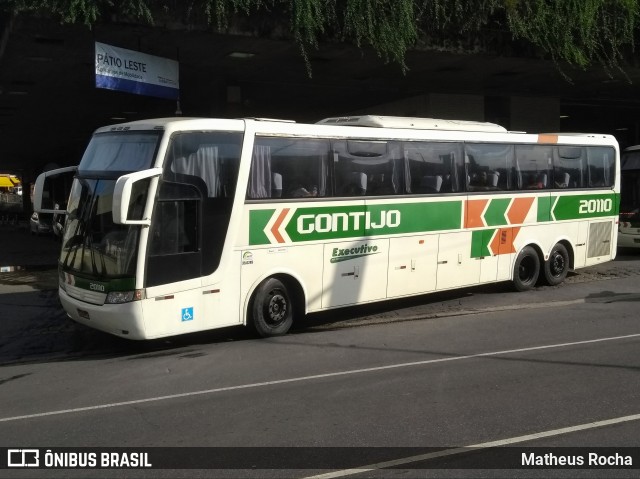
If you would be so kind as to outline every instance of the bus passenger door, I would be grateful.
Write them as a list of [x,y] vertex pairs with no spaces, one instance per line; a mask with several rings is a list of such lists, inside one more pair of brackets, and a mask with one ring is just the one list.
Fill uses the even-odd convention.
[[436,287],[436,278],[438,247],[438,234],[396,238],[390,239],[387,297],[396,297],[433,291]]
[[322,308],[361,303],[386,298],[387,281],[387,267],[389,244],[389,239],[378,240],[370,239],[371,240],[348,241],[326,244],[324,251],[324,263],[322,297]]
[[437,282],[436,286],[438,290],[478,284],[480,277],[482,259],[471,257],[472,231],[465,231],[456,233],[447,233],[439,235]]

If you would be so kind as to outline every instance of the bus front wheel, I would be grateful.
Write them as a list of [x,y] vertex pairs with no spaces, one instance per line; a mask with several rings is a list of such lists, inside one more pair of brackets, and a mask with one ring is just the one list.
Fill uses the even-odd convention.
[[547,284],[553,286],[560,284],[566,278],[569,268],[569,254],[565,246],[558,242],[553,248],[549,256],[549,258],[544,264],[544,277]]
[[292,325],[293,319],[293,305],[290,294],[285,284],[276,278],[268,278],[259,285],[254,295],[251,308],[252,318],[252,324],[256,332],[262,337],[277,336],[286,334]]
[[538,279],[540,271],[540,259],[535,249],[530,246],[525,246],[516,259],[514,267],[513,282],[515,288],[519,291],[526,291],[532,289],[535,285]]

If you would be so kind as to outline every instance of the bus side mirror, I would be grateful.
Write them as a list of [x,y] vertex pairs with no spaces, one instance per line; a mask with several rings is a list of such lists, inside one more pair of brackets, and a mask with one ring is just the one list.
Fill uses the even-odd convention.
[[[66,213],[66,206],[71,187],[71,183],[77,170],[77,166],[73,166],[47,171],[40,174],[37,178],[34,186],[33,203],[34,211],[38,213]],[[56,205],[65,205],[64,208],[60,208]]]
[[150,218],[133,219],[129,219],[129,214],[132,192],[135,183],[144,180],[160,176],[163,172],[162,168],[153,168],[146,170],[140,171],[121,176],[116,182],[113,194],[113,206],[112,211],[113,221],[115,224],[130,225],[150,225]]

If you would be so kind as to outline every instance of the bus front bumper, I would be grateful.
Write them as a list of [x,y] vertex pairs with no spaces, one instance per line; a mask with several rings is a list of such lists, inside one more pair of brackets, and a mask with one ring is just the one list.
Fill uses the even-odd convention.
[[117,336],[134,340],[141,340],[148,339],[145,333],[141,304],[138,300],[129,303],[97,305],[80,301],[68,295],[64,289],[59,288],[59,298],[64,310],[71,319],[92,328]]

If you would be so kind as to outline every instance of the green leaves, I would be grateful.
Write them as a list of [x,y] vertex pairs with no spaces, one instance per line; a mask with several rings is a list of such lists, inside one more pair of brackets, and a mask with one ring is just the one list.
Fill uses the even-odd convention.
[[145,0],[23,0],[6,0],[9,9],[18,13],[25,12],[52,16],[63,23],[80,23],[90,26],[94,24],[107,12],[116,11],[121,15],[128,16],[152,24],[153,18],[151,7],[157,3],[165,3]]
[[64,23],[83,23],[89,25],[95,23],[100,14],[100,10],[109,5],[109,1],[71,0],[8,0],[8,7],[19,13],[22,12],[49,14],[57,18]]
[[345,41],[373,49],[386,61],[394,61],[406,72],[406,52],[419,44],[424,50],[454,44],[457,37],[480,38],[489,31],[534,45],[542,55],[552,58],[560,67],[563,63],[583,68],[598,63],[608,70],[619,69],[624,53],[634,49],[634,34],[638,27],[640,8],[637,0],[191,0],[187,1],[167,0],[4,0],[3,10],[51,15],[64,23],[83,23],[89,26],[113,13],[126,16],[136,21],[152,24],[155,18],[162,15],[183,18],[187,22],[206,22],[221,31],[226,30],[234,16],[252,16],[267,11],[274,22],[288,28],[291,39],[299,45],[309,72],[308,49],[317,47],[320,40]]
[[619,68],[625,48],[634,49],[634,32],[637,27],[639,8],[637,0],[564,0],[555,2],[543,0],[520,1],[511,0],[506,3],[506,11],[509,27],[515,38],[522,38],[539,47],[557,63],[563,61],[571,65],[585,68],[594,63],[599,63],[608,70]]
[[418,34],[413,1],[407,0],[390,1],[386,0],[348,0],[344,6],[343,12],[344,16],[343,33],[346,38],[353,38],[358,47],[364,43],[370,45],[386,61],[393,60],[406,69],[404,61],[405,53],[416,43]]

